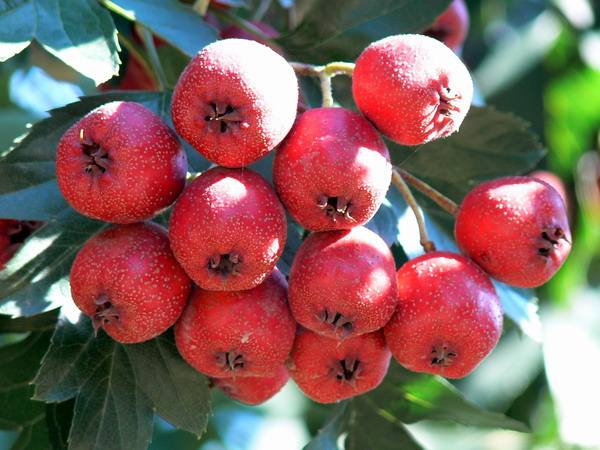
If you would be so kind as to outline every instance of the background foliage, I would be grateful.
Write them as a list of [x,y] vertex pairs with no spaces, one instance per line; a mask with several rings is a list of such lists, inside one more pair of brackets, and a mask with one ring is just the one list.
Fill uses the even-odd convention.
[[[145,344],[121,345],[102,335],[94,339],[89,321],[76,315],[69,297],[68,274],[74,255],[83,242],[105,225],[75,214],[60,196],[54,175],[54,153],[59,137],[77,119],[100,104],[117,99],[139,101],[169,121],[170,91],[100,93],[95,85],[123,78],[122,68],[136,51],[148,63],[144,47],[133,30],[141,25],[166,42],[159,52],[171,88],[190,55],[217,38],[218,30],[186,4],[175,0],[13,0],[0,3],[0,74],[0,217],[45,221],[0,274],[0,430],[0,448],[29,449],[199,449],[308,449],[312,450],[357,449],[516,449],[600,446],[600,437],[593,422],[600,394],[586,392],[600,376],[600,338],[597,334],[600,230],[600,208],[583,188],[582,155],[595,147],[600,121],[600,74],[598,21],[600,7],[587,1],[491,0],[469,1],[473,27],[463,55],[480,89],[479,106],[472,108],[459,134],[415,149],[389,144],[395,162],[457,201],[477,182],[504,175],[528,173],[539,165],[550,168],[566,180],[571,196],[575,246],[568,264],[551,283],[537,293],[498,286],[509,322],[499,347],[471,377],[452,384],[440,378],[409,373],[394,363],[383,386],[370,394],[329,407],[309,403],[291,383],[281,394],[261,408],[245,408],[210,391],[206,379],[180,360],[169,333]],[[315,64],[336,60],[351,61],[372,41],[391,34],[423,31],[451,0],[297,0],[290,13],[291,1],[272,2],[262,19],[282,31],[276,42],[291,59]],[[393,189],[370,226],[392,245],[398,264],[420,253],[417,228],[398,193]],[[440,248],[453,249],[450,218],[425,199],[421,199],[431,233]],[[247,0],[228,10],[210,8],[220,23],[236,23],[238,17],[249,19],[268,2]],[[280,268],[286,272],[302,236],[302,230],[293,225]],[[341,104],[352,107],[348,81],[335,78],[335,98]],[[309,104],[319,104],[318,92],[311,80],[302,80]],[[193,171],[205,170],[208,163],[192,150],[188,152]],[[256,169],[269,178],[271,158],[256,163]]]

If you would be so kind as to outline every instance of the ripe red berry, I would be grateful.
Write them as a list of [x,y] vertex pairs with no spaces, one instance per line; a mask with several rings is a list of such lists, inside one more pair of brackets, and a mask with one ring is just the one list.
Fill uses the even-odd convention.
[[494,278],[511,285],[526,288],[536,287],[548,281],[566,260],[571,248],[571,235],[564,202],[559,193],[545,182],[529,177],[505,177],[480,184],[465,197],[460,207],[455,224],[455,235],[460,248],[465,253]]
[[92,218],[115,223],[131,223],[149,219],[173,202],[184,187],[187,168],[187,158],[175,134],[158,116],[140,104],[129,102],[111,102],[93,110],[67,130],[59,142],[56,160],[56,171],[59,188],[70,205],[80,213]]
[[384,198],[391,180],[391,167],[388,150],[374,127],[361,115],[343,108],[318,108],[307,111],[299,117],[287,138],[277,150],[273,170],[273,180],[280,198],[295,220],[305,228],[315,231],[320,231],[351,228],[366,223],[376,212]]
[[340,341],[316,334],[308,330],[301,330],[296,337],[289,364],[290,374],[302,391],[311,399],[320,403],[331,403],[359,395],[374,389],[381,383],[387,372],[391,356],[381,331],[365,334]]
[[194,282],[204,289],[213,290],[236,290],[249,289],[261,283],[272,270],[283,251],[286,239],[287,225],[284,210],[271,186],[258,174],[248,169],[229,169],[217,167],[202,174],[188,186],[175,205],[171,216],[169,230],[173,251],[178,260]]
[[500,301],[490,280],[477,266],[463,256],[447,252],[432,252],[413,259],[402,266],[397,273],[399,304],[396,312],[384,329],[386,341],[395,359],[402,365],[411,371],[438,374],[448,378],[460,378],[469,374],[494,348],[501,334],[503,321]]
[[250,290],[238,291],[208,291],[195,288],[188,305],[176,326],[175,332],[177,346],[184,359],[198,371],[212,377],[223,378],[271,375],[284,363],[292,348],[296,328],[296,324],[289,310],[286,297],[287,293],[287,284],[282,274],[276,268],[265,282]]
[[397,143],[405,145],[417,145],[448,136],[458,130],[470,107],[473,93],[473,84],[468,70],[457,56],[447,47],[434,39],[421,35],[396,35],[374,42],[363,51],[356,62],[352,85],[354,99],[361,112],[384,134]]
[[528,175],[532,177],[542,181],[548,184],[556,190],[559,194],[565,203],[568,213],[569,207],[569,199],[565,185],[563,181],[559,176],[552,172],[545,170],[536,170]]
[[149,223],[140,223],[128,225],[114,226],[94,236],[86,242],[77,255],[72,266],[70,280],[73,299],[78,308],[91,318],[95,329],[102,328],[115,340],[124,343],[136,343],[151,339],[161,334],[175,323],[183,311],[191,289],[191,282],[175,259],[171,251],[166,230],[157,224]]
[[283,388],[289,379],[289,372],[285,366],[282,366],[271,375],[264,377],[247,377],[225,378],[212,378],[211,382],[228,396],[233,399],[246,404],[253,405],[257,405],[265,402],[271,398]]
[[364,227],[357,227],[350,230],[334,231],[311,234],[301,245],[294,259],[290,274],[289,300],[293,315],[300,324],[317,333],[334,338],[342,339],[374,331],[384,326],[392,315],[397,303],[397,291],[394,259],[385,242],[376,234]]
[[209,160],[226,167],[239,167],[247,165],[262,157],[280,143],[290,129],[295,119],[298,96],[297,79],[291,66],[279,55],[271,49],[254,41],[243,39],[226,39],[208,45],[193,58],[180,77],[174,90],[172,102],[172,119],[179,134]]
[[460,52],[468,34],[469,24],[469,13],[464,0],[454,0],[441,16],[439,16],[432,26],[423,33],[442,42],[455,52]]

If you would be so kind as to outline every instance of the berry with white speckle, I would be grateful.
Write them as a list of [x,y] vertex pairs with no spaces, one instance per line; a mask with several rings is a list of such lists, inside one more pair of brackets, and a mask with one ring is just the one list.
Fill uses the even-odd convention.
[[124,343],[134,343],[146,341],[160,335],[175,323],[183,311],[191,291],[191,281],[175,259],[169,246],[167,231],[161,226],[151,223],[114,226],[90,238],[83,246],[76,257],[71,270],[70,280],[72,297],[79,309],[91,318],[95,329],[103,328],[114,340]]
[[211,382],[225,393],[229,397],[240,402],[250,405],[256,405],[264,403],[271,398],[281,390],[289,380],[289,372],[285,366],[282,366],[271,375],[263,377],[247,377],[225,378],[212,378]]
[[397,273],[399,301],[397,311],[384,329],[386,341],[395,359],[403,366],[412,371],[436,374],[449,378],[461,378],[469,374],[493,350],[501,334],[503,321],[501,304],[489,277],[467,258],[450,252],[431,252],[404,263]]
[[455,234],[457,242],[462,251],[493,277],[512,286],[527,288],[537,287],[548,281],[564,263],[571,249],[571,234],[564,200],[556,190],[544,181],[530,177],[505,177],[480,184],[468,193],[460,206],[455,225]]
[[432,38],[421,35],[395,35],[375,42],[368,46],[357,59],[352,81],[353,97],[359,109],[381,132],[394,141],[403,145],[418,145],[449,136],[458,130],[470,107],[473,94],[473,84],[468,70],[459,58],[447,46]]

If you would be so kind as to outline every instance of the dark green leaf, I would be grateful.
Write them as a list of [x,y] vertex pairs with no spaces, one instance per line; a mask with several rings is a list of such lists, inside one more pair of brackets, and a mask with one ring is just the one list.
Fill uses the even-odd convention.
[[527,427],[522,423],[498,413],[486,411],[465,399],[461,393],[443,378],[410,372],[393,363],[384,382],[379,388],[365,396],[365,401],[371,404],[373,408],[388,416],[404,423],[412,423],[426,419],[452,421],[466,425],[486,427],[494,427],[520,431],[528,431]]
[[21,333],[33,331],[38,331],[51,330],[55,327],[58,315],[58,310],[53,310],[46,313],[30,317],[14,318],[4,315],[0,315],[0,333]]
[[141,344],[129,345],[124,347],[133,367],[137,380],[138,386],[144,391],[155,407],[158,414],[175,426],[200,436],[205,431],[210,413],[210,395],[207,378],[200,374],[182,359],[172,341],[163,336]]
[[18,438],[11,448],[11,450],[49,450],[52,448],[50,443],[48,430],[44,415],[41,415],[24,427]]
[[69,437],[70,449],[122,449],[127,450],[146,449],[151,439],[153,414],[150,402],[138,385],[135,373],[124,347],[101,333],[95,339],[89,319],[81,317],[75,325],[65,319],[61,319],[52,339],[51,345],[43,361],[39,372],[35,379],[35,398],[49,402],[65,400],[76,396],[72,425]]
[[46,404],[46,422],[50,440],[53,450],[68,450],[68,438],[73,416],[74,404],[74,400],[70,400],[65,402]]
[[344,432],[347,426],[348,415],[347,412],[349,402],[343,402],[333,411],[329,419],[325,424],[318,432],[316,436],[304,448],[304,450],[338,450],[337,440]]
[[287,35],[277,40],[289,53],[299,60],[312,63],[324,63],[337,60],[353,61],[365,47],[374,41],[389,35],[418,32],[424,29],[449,6],[450,0],[387,0],[381,1],[359,0],[304,0],[296,3],[302,18],[298,26]]
[[100,84],[118,73],[119,64],[117,34],[115,26],[109,13],[101,8],[95,0],[22,0],[0,3],[0,61],[4,61],[25,48],[34,38],[48,51],[79,72]]
[[203,47],[217,39],[217,31],[189,6],[175,0],[156,0],[149,2],[142,0],[101,0],[106,7],[130,20],[134,20],[145,26],[154,33],[189,56],[193,56]]
[[452,199],[458,202],[475,185],[485,180],[498,177],[526,173],[532,170],[546,153],[536,136],[528,130],[528,124],[521,119],[511,114],[499,112],[489,107],[472,107],[461,127],[460,131],[447,138],[417,147],[402,147],[394,145],[390,147],[394,162],[400,164],[404,169],[426,181]]

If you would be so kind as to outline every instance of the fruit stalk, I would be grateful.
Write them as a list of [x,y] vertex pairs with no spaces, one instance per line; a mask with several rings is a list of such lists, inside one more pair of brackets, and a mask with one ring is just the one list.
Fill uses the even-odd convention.
[[331,62],[326,65],[320,66],[296,62],[290,62],[290,64],[296,73],[297,74],[303,76],[314,76],[319,78],[322,95],[322,107],[332,107],[334,103],[331,80],[334,76],[341,75],[346,75],[351,77],[354,69],[354,64],[345,62]]
[[155,46],[154,41],[152,34],[146,27],[141,27],[142,36],[153,71],[156,77],[161,91],[166,89],[167,85],[167,79],[163,69]]
[[406,202],[413,212],[418,225],[420,239],[420,243],[426,253],[432,252],[436,250],[434,242],[429,240],[423,215],[409,187],[396,167],[394,168],[392,174],[392,184],[399,190]]
[[272,36],[270,36],[264,32],[258,27],[249,21],[238,16],[234,14],[229,11],[216,8],[213,8],[211,11],[217,18],[237,26],[243,30],[257,37],[260,41],[269,42],[272,40]]
[[394,172],[400,175],[403,180],[436,203],[441,208],[449,214],[453,216],[456,216],[459,206],[452,200],[441,193],[425,182],[399,167],[395,166],[394,168]]

